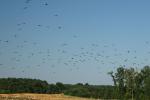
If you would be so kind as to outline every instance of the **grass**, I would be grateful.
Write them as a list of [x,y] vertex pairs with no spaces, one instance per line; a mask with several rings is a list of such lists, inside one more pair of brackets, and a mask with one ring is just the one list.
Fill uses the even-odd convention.
[[21,93],[17,94],[0,94],[0,100],[96,100],[94,99],[90,99],[77,97],[71,96],[67,96],[63,94],[38,94],[24,93]]

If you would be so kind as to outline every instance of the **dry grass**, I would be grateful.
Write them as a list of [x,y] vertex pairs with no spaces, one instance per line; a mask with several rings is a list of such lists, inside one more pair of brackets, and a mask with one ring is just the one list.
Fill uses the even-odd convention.
[[25,93],[21,93],[19,94],[0,94],[0,100],[95,100],[93,99],[80,98],[78,97],[68,96],[61,94],[33,94]]

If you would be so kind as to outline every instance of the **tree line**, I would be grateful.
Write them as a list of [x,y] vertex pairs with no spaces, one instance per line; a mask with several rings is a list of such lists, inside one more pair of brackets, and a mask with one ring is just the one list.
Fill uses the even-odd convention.
[[55,84],[49,84],[45,81],[35,79],[19,78],[0,78],[0,93],[38,93],[55,94],[64,93],[66,95],[77,96],[81,97],[94,98],[110,98],[113,92],[114,88],[114,86],[110,86],[104,85],[105,86],[99,85],[89,85],[88,83],[84,84],[83,83],[79,83],[72,85],[74,84],[64,84],[60,82],[58,82]]
[[45,81],[40,80],[36,79],[20,78],[0,78],[0,93],[39,93],[54,94],[63,93],[66,95],[76,96],[83,97],[92,98],[111,99],[115,99],[126,100],[130,99],[135,100],[150,100],[150,95],[149,97],[150,91],[150,68],[149,66],[145,66],[143,69],[139,70],[132,68],[119,67],[115,72],[109,72],[108,74],[112,77],[114,84],[115,85],[89,85],[88,83],[84,84],[83,83],[71,84],[64,84],[60,82],[58,82],[55,84],[49,84]]

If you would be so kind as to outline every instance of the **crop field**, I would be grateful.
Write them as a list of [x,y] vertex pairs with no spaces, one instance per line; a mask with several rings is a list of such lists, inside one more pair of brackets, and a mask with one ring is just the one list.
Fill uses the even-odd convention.
[[76,97],[63,95],[64,94],[34,94],[24,93],[20,93],[18,94],[0,94],[0,100],[96,100],[94,99],[89,99]]

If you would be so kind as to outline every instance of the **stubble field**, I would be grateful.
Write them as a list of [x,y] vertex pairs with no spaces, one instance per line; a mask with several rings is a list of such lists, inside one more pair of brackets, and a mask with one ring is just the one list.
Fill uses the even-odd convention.
[[63,94],[35,94],[25,93],[21,93],[19,94],[0,94],[0,100],[96,100],[94,99],[80,98],[79,97],[67,96]]

